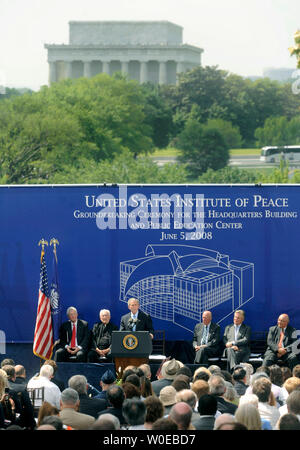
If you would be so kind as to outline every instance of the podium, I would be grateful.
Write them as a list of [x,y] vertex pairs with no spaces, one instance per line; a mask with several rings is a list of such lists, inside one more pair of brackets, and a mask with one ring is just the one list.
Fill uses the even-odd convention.
[[148,331],[113,331],[112,334],[111,351],[111,355],[114,359],[115,367],[117,373],[121,373],[121,377],[125,368],[129,365],[138,366],[149,361],[149,356],[152,351],[152,341]]

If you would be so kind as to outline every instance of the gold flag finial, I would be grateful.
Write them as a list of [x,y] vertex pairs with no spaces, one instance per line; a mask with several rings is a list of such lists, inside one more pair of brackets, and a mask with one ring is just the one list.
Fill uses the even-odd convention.
[[56,261],[57,261],[56,246],[59,245],[59,241],[55,238],[52,238],[50,241],[50,247],[53,243],[53,252],[55,256]]
[[48,241],[47,241],[43,238],[39,241],[38,245],[40,246],[40,245],[42,246],[41,255],[41,262],[43,257],[43,256],[45,252],[45,245],[49,246],[48,245]]

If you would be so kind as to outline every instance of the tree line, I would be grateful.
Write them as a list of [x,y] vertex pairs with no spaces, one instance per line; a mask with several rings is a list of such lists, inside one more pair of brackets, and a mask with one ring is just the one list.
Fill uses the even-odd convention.
[[[199,67],[179,75],[178,84],[161,86],[146,84],[140,85],[117,74],[111,77],[103,73],[91,78],[69,79],[43,87],[37,92],[20,93],[13,89],[6,89],[6,95],[0,96],[0,180],[1,184],[24,183],[173,183],[197,182],[209,176],[215,179],[218,172],[223,170],[221,177],[235,177],[234,170],[226,167],[229,159],[229,149],[234,148],[268,145],[299,144],[300,98],[293,94],[290,83],[282,84],[268,79],[250,80],[214,67]],[[180,150],[179,163],[158,167],[148,156],[156,148],[166,148],[168,144]],[[251,182],[254,176],[248,174],[250,179],[244,182]]]

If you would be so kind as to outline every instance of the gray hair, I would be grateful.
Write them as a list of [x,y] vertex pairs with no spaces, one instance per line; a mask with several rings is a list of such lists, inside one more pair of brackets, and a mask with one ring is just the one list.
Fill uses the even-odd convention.
[[70,308],[69,306],[66,313],[68,317],[69,315],[69,314],[72,310],[76,312],[77,314],[77,309],[75,307],[71,306]]
[[79,396],[76,390],[75,390],[71,388],[66,388],[61,394],[61,402],[66,405],[72,405],[72,406],[76,405],[77,402],[79,402]]
[[47,365],[43,365],[40,369],[40,376],[46,377],[46,378],[50,379],[53,375],[54,371],[52,366],[45,364]]
[[193,410],[198,400],[196,393],[189,389],[184,389],[176,393],[176,397],[175,395],[176,403],[182,402],[187,403]]
[[233,385],[229,381],[225,381],[226,389],[224,396],[225,399],[231,402],[232,402],[237,399],[238,396],[236,390]]
[[212,375],[208,381],[208,382],[210,389],[210,393],[215,395],[219,395],[220,396],[224,394],[226,390],[226,386],[225,381],[221,376],[217,375]]
[[68,381],[68,386],[73,389],[79,394],[86,394],[87,392],[87,380],[85,376],[83,375],[73,375]]
[[[104,413],[106,414],[101,414],[98,418],[94,423],[90,429],[110,430],[111,429],[120,430],[120,423],[119,419],[115,416],[109,413]],[[113,428],[110,427],[113,426]]]
[[111,315],[110,310],[106,309],[101,309],[99,312],[99,316],[103,313],[109,313],[107,314]]

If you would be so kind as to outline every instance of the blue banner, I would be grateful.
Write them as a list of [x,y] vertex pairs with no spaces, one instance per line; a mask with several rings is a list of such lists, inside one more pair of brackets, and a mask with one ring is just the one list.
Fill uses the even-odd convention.
[[[119,325],[121,315],[127,313],[127,299],[134,296],[140,300],[141,309],[151,314],[155,329],[166,330],[166,340],[191,340],[194,326],[199,321],[204,310],[209,309],[213,314],[213,320],[219,322],[222,329],[231,322],[234,309],[244,309],[246,314],[245,322],[255,331],[265,331],[275,323],[280,312],[289,314],[292,326],[300,328],[300,311],[298,307],[300,282],[298,267],[300,244],[300,186],[200,185],[183,186],[179,185],[115,186],[76,185],[72,186],[24,186],[0,188],[0,203],[2,211],[0,253],[0,330],[5,332],[7,342],[32,342],[36,315],[36,296],[39,280],[39,242],[42,237],[49,241],[54,236],[59,242],[59,290],[55,262],[52,282],[64,322],[67,307],[74,306],[78,309],[79,317],[88,321],[90,327],[98,321],[100,308],[110,309],[113,323]],[[45,259],[51,268],[52,248],[45,248]]]

